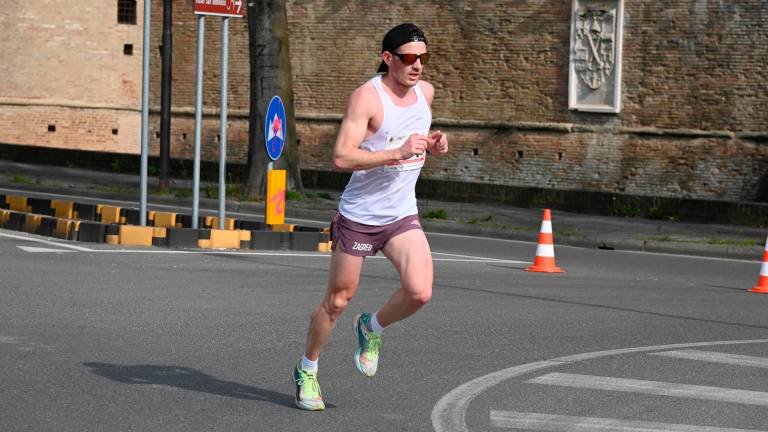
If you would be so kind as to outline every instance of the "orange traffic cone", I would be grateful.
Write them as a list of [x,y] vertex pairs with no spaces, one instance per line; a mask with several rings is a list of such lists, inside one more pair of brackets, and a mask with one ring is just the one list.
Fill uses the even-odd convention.
[[749,292],[758,293],[763,293],[768,294],[768,240],[767,238],[762,261],[761,268],[758,283],[756,286],[748,290]]
[[564,271],[557,266],[555,261],[554,246],[551,219],[551,213],[550,209],[545,209],[539,235],[535,259],[533,265],[525,269],[526,271],[535,272],[558,273],[564,273]]

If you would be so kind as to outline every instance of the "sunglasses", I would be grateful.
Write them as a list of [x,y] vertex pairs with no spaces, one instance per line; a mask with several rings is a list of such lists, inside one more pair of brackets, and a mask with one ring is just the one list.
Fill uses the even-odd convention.
[[413,64],[418,60],[420,60],[422,64],[426,64],[430,56],[430,53],[414,54],[408,53],[404,54],[398,53],[392,53],[393,55],[398,57],[405,65],[409,66]]

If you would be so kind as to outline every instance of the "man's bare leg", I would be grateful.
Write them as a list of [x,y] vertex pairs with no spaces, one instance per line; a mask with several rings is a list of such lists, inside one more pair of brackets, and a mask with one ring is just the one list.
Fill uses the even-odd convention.
[[433,266],[431,252],[426,236],[422,230],[409,230],[389,240],[382,252],[393,264],[399,273],[401,286],[389,299],[376,315],[379,324],[384,327],[408,317],[417,311],[431,299],[433,278]]
[[313,361],[318,360],[322,348],[330,336],[337,320],[357,291],[364,258],[347,254],[338,249],[332,255],[327,289],[324,298],[314,311],[311,317],[307,337],[305,352],[306,357]]

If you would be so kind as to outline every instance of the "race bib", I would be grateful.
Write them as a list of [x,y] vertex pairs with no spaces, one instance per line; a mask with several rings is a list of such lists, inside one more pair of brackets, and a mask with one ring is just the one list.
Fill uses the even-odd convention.
[[[419,169],[423,167],[425,160],[425,154],[417,154],[419,155],[414,155],[410,158],[397,161],[386,164],[383,168],[387,171],[406,171]],[[412,132],[402,135],[386,135],[386,142],[385,149],[400,148],[412,134],[424,134],[420,132]]]

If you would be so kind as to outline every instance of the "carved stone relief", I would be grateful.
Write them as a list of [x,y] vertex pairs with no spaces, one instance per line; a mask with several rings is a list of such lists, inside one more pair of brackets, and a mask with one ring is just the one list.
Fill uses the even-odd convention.
[[623,22],[623,0],[573,0],[571,31],[571,42],[569,76],[569,109],[584,111],[619,113],[620,107],[622,26]]

